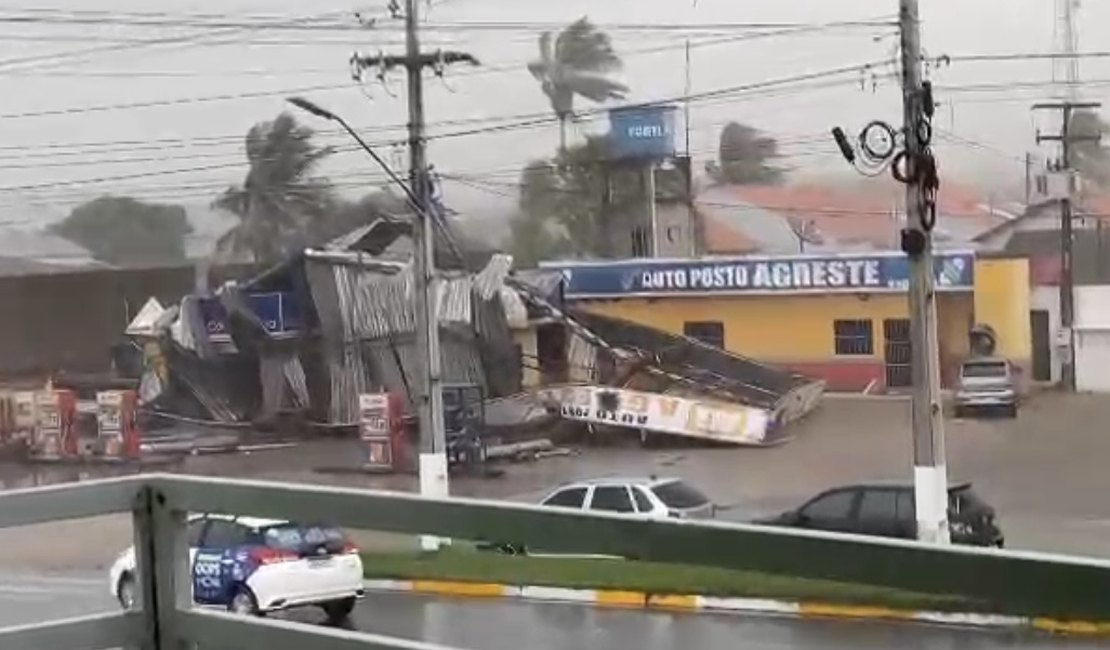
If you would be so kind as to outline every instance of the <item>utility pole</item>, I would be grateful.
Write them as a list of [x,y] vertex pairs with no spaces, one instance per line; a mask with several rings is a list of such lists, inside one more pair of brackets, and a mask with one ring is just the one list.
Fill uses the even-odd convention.
[[1072,391],[1076,390],[1075,365],[1074,318],[1075,318],[1073,249],[1074,245],[1073,224],[1073,194],[1075,188],[1071,166],[1071,145],[1078,142],[1101,140],[1101,134],[1097,133],[1076,135],[1070,131],[1075,110],[1094,110],[1102,105],[1096,102],[1065,101],[1034,104],[1033,110],[1056,110],[1062,113],[1061,132],[1056,135],[1037,134],[1037,142],[1060,142],[1061,154],[1056,171],[1063,173],[1066,186],[1063,196],[1060,200],[1061,219],[1060,224],[1060,308],[1061,330],[1064,347],[1061,366],[1061,383],[1066,390]]
[[1025,155],[1024,170],[1025,168],[1024,189],[1024,203],[1026,207],[1030,206],[1032,186],[1032,167],[1033,161],[1031,153],[1027,152]]
[[[406,47],[404,56],[384,56],[364,57],[356,54],[351,63],[359,69],[378,68],[383,75],[394,67],[404,67],[407,73],[409,122],[408,127],[410,158],[409,182],[418,204],[414,212],[412,228],[413,252],[413,297],[415,301],[416,341],[424,361],[423,375],[417,402],[420,434],[419,478],[421,496],[443,499],[449,495],[448,470],[442,387],[442,370],[435,263],[435,236],[438,211],[432,200],[432,185],[427,166],[423,85],[423,71],[431,67],[437,76],[442,76],[446,65],[463,62],[477,65],[477,60],[467,53],[448,51],[422,53],[419,38],[419,0],[406,0]],[[425,551],[439,548],[441,539],[423,535],[420,543]]]
[[913,397],[912,402],[912,417],[915,499],[918,540],[938,544],[949,544],[947,512],[947,475],[939,375],[939,352],[931,233],[936,217],[935,193],[938,185],[935,160],[929,147],[932,133],[931,118],[934,109],[931,88],[923,82],[918,0],[900,0],[900,23],[904,120],[904,169],[901,173],[906,186],[907,227],[902,233],[902,249],[908,254],[910,270],[909,297]]

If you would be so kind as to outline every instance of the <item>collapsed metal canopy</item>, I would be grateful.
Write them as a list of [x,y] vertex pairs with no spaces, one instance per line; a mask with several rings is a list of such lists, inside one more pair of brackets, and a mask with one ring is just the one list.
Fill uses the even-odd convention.
[[676,335],[620,319],[594,314],[581,309],[571,309],[568,314],[611,346],[633,352],[650,361],[651,365],[667,374],[679,377],[710,393],[716,393],[740,403],[765,409],[778,414],[780,422],[788,422],[802,416],[813,407],[824,388],[824,382],[790,371],[761,363],[681,335]]

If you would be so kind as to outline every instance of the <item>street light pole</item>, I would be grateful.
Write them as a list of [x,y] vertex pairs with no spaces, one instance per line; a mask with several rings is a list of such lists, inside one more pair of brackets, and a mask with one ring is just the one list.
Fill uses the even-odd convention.
[[[425,381],[418,397],[421,432],[421,452],[419,462],[420,495],[438,498],[449,496],[449,492],[440,371],[438,324],[435,314],[434,267],[433,246],[434,226],[425,167],[413,167],[409,184],[405,183],[347,122],[335,114],[303,98],[288,98],[289,103],[316,116],[336,122],[360,145],[404,192],[414,211],[413,230],[414,254],[413,289],[417,327],[417,348],[426,352]],[[426,550],[436,550],[442,540],[429,536],[421,536],[421,546]],[[422,151],[419,157],[414,153],[414,160],[423,161]]]

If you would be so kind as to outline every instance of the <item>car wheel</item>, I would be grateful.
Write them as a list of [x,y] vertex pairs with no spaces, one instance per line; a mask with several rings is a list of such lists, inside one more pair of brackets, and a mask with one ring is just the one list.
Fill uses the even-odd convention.
[[136,604],[137,586],[134,577],[129,573],[124,573],[121,577],[116,591],[117,599],[120,605],[124,610],[129,611],[135,609]]
[[229,602],[227,606],[228,611],[235,614],[250,615],[261,615],[256,599],[249,589],[245,587],[240,587]]
[[321,607],[325,613],[328,623],[335,624],[343,623],[348,619],[356,604],[356,598],[352,597],[339,600],[331,601],[322,604]]
[[1016,418],[1018,414],[1018,407],[1015,405],[1011,405],[1007,407],[1006,414],[1007,418]]

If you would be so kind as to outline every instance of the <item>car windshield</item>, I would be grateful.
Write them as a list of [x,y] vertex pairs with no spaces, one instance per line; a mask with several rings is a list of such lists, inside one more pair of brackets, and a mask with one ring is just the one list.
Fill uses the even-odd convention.
[[962,376],[965,378],[1005,378],[1007,375],[1007,368],[1005,362],[973,362],[964,364],[962,370]]
[[652,490],[661,501],[669,508],[674,508],[678,509],[699,507],[709,503],[708,498],[698,490],[686,483],[676,480],[654,486]]
[[290,551],[299,553],[318,548],[322,546],[332,552],[339,552],[347,542],[347,538],[345,534],[340,528],[329,525],[301,525],[289,523],[264,527],[260,531],[263,542],[268,547],[285,551]]

